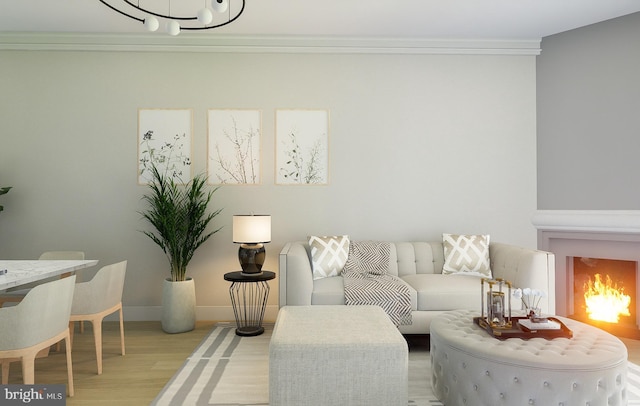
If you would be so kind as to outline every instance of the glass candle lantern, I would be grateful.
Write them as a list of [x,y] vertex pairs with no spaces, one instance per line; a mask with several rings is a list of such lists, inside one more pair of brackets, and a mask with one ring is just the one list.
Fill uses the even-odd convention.
[[483,278],[481,281],[481,316],[491,327],[498,328],[509,328],[512,326],[511,317],[511,283],[502,279],[487,279]]

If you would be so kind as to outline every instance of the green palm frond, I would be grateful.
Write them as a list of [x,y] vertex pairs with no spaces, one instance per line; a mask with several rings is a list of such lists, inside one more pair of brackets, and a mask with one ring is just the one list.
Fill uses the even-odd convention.
[[[0,188],[0,195],[2,195],[8,193],[11,188],[12,190],[12,187],[4,187]],[[0,211],[3,211],[4,209],[4,208],[1,204],[0,206]]]
[[196,250],[210,237],[222,228],[207,232],[208,224],[221,212],[221,208],[208,214],[207,209],[217,188],[206,191],[206,176],[200,174],[196,176],[185,186],[176,184],[173,177],[162,175],[154,164],[150,169],[152,177],[149,187],[149,192],[143,196],[143,200],[147,202],[148,208],[140,213],[155,229],[155,231],[142,231],[160,247],[168,258],[171,268],[172,281],[183,281],[186,277],[186,269]]

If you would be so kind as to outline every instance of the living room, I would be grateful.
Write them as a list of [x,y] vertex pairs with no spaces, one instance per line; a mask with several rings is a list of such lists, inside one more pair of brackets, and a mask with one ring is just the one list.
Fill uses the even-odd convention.
[[[234,214],[258,213],[272,215],[272,241],[267,246],[265,269],[277,270],[278,253],[287,242],[305,239],[308,234],[348,234],[355,240],[436,241],[445,232],[490,234],[492,240],[536,248],[537,232],[530,220],[537,210],[638,210],[640,194],[633,186],[637,179],[638,85],[640,17],[637,13],[541,38],[505,42],[476,39],[445,42],[416,41],[388,40],[335,41],[326,46],[312,39],[300,46],[257,38],[247,46],[223,37],[199,50],[182,36],[172,39],[158,34],[141,47],[132,43],[129,36],[108,39],[87,35],[75,40],[68,34],[1,33],[0,44],[2,153],[0,159],[0,185],[14,188],[0,199],[5,209],[0,215],[0,256],[4,259],[35,258],[46,250],[80,249],[103,265],[127,259],[129,266],[123,297],[125,320],[159,320],[162,282],[168,273],[165,255],[141,232],[146,226],[139,213],[146,187],[137,183],[138,109],[193,109],[192,173],[207,171],[207,113],[209,109],[252,109],[261,111],[261,183],[253,186],[224,185],[216,192],[212,207],[224,209],[213,223],[224,228],[199,249],[188,272],[196,280],[197,320],[233,320],[225,273],[237,269],[237,246],[232,241],[231,219]],[[280,109],[321,109],[329,111],[329,178],[326,186],[275,185],[276,111]],[[275,283],[268,301],[267,320],[275,320],[278,297]],[[179,41],[180,47],[167,45],[170,40]]]

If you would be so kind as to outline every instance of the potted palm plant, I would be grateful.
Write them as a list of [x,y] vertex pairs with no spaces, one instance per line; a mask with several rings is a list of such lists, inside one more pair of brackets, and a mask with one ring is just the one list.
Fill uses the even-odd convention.
[[160,172],[153,164],[150,169],[152,177],[149,184],[149,192],[142,197],[149,206],[141,212],[142,216],[154,227],[156,231],[142,231],[161,248],[169,260],[170,268],[170,278],[166,278],[163,285],[162,310],[162,329],[168,333],[177,333],[193,330],[195,326],[195,287],[193,279],[186,276],[187,267],[195,252],[209,237],[221,229],[207,231],[209,223],[220,213],[221,209],[208,213],[208,206],[217,187],[206,192],[206,176],[199,174],[185,185],[177,184],[172,177]]

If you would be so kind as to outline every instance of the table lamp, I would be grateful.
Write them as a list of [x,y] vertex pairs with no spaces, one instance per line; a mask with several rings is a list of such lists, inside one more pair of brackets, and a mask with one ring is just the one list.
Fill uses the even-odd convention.
[[266,255],[264,244],[270,242],[271,238],[271,215],[233,215],[233,242],[240,244],[238,255],[243,274],[252,275],[260,274]]

